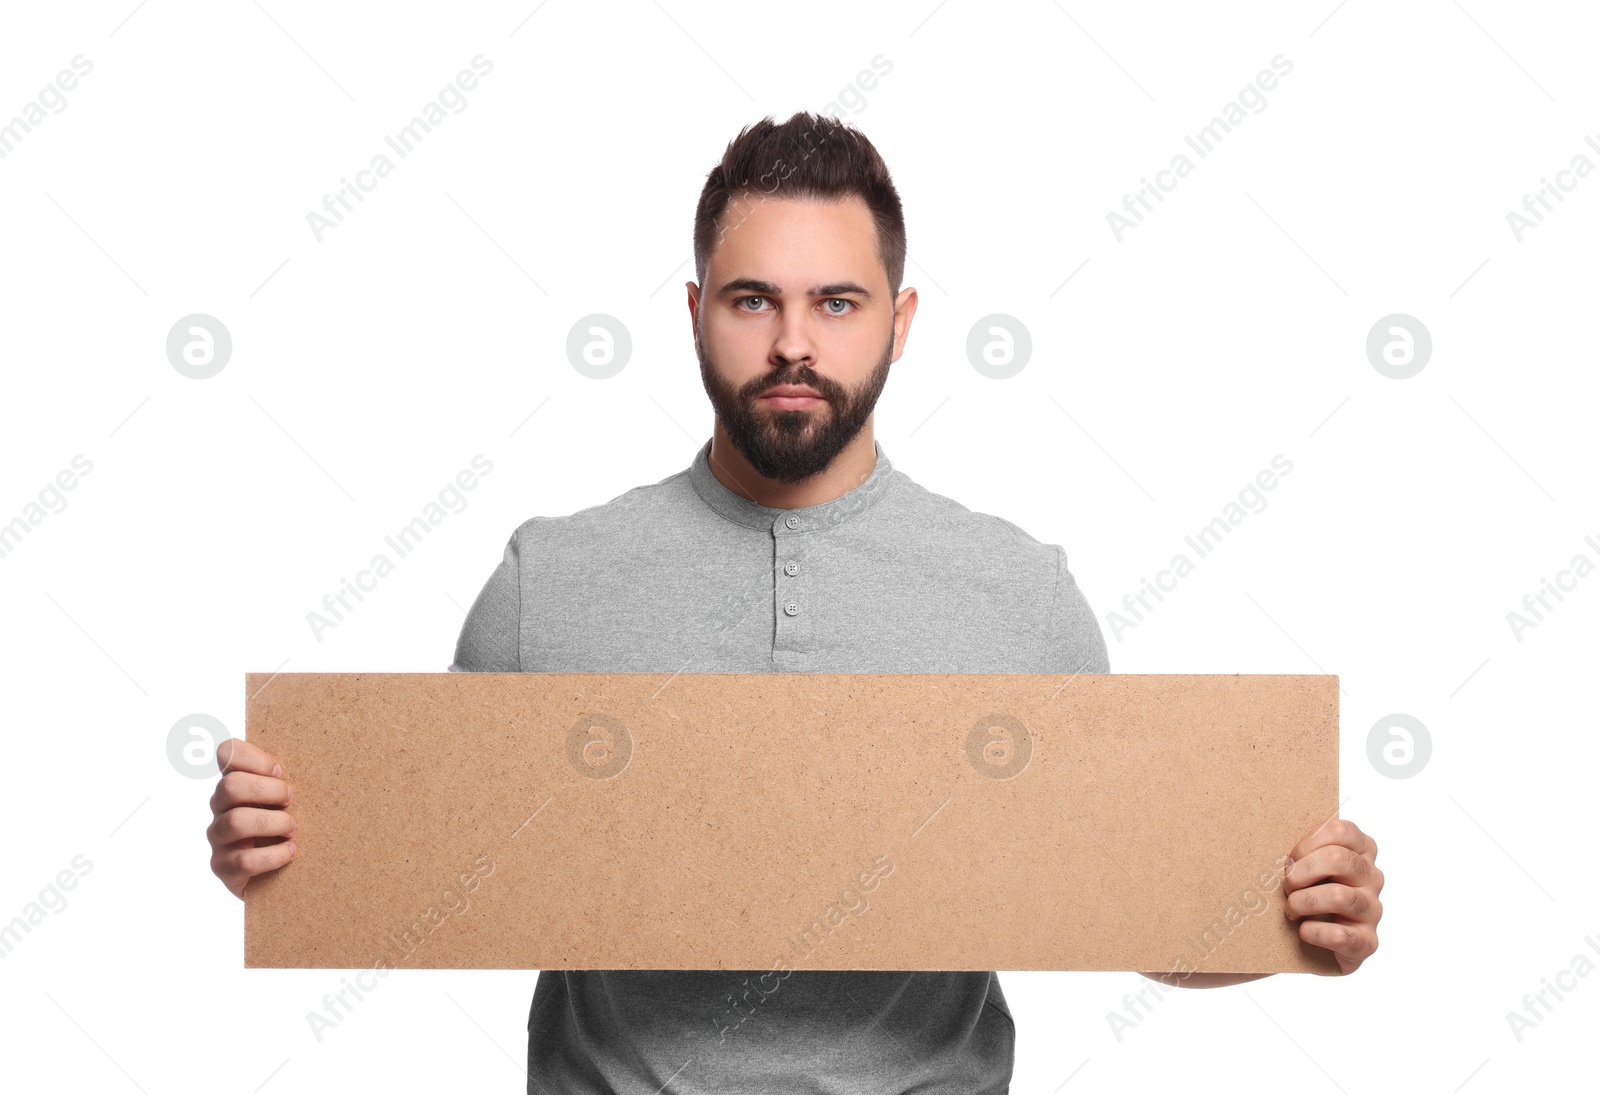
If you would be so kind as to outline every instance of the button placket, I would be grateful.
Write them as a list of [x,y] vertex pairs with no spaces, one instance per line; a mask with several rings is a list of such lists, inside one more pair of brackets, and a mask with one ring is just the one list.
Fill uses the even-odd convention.
[[812,649],[812,633],[807,592],[809,570],[802,568],[797,556],[803,535],[811,530],[804,519],[793,513],[773,521],[774,549],[774,662],[781,663],[786,655],[809,655]]

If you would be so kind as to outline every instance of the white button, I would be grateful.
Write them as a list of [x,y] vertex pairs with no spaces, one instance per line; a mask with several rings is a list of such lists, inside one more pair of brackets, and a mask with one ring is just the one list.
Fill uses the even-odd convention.
[[798,517],[792,515],[787,517],[785,522],[789,528],[793,529],[799,527],[800,521]]
[[790,576],[794,576],[798,571],[798,563],[791,561],[785,564],[784,569],[785,573]]
[[796,615],[800,609],[795,602],[790,602],[785,605],[784,610],[787,615],[792,616]]

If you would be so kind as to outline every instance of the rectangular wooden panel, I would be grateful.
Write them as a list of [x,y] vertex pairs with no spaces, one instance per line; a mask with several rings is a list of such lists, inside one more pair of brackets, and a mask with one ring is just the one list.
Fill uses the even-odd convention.
[[246,887],[246,966],[350,968],[1071,970],[1337,972],[1328,952],[1303,944],[1282,913],[1281,865],[1295,842],[1338,811],[1338,677],[1318,675],[286,673],[246,675],[248,739],[278,757],[293,788],[297,860]]

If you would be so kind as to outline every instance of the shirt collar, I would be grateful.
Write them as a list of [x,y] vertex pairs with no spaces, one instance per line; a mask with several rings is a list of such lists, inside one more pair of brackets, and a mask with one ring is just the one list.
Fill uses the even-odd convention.
[[792,535],[834,528],[864,512],[883,496],[890,481],[892,466],[881,445],[874,439],[876,462],[872,472],[865,481],[838,497],[816,505],[787,509],[760,505],[736,493],[721,483],[711,471],[709,460],[711,441],[707,440],[697,453],[689,469],[689,476],[698,495],[714,511],[733,522],[757,529],[769,530],[778,535]]

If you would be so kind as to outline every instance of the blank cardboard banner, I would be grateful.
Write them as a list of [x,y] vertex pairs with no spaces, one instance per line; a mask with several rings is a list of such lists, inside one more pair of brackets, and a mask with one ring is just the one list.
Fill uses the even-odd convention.
[[292,786],[298,858],[245,889],[247,967],[343,968],[1061,970],[1337,973],[1329,952],[1304,944],[1283,914],[1282,863],[1296,841],[1338,813],[1338,677],[1323,675],[247,673],[247,739],[278,757]]

